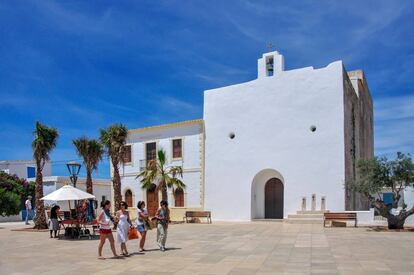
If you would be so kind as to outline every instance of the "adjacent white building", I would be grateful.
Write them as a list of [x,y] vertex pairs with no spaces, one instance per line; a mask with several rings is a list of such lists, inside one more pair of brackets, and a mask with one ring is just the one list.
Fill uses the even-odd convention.
[[[33,177],[37,176],[36,175],[36,164],[34,160],[2,160],[4,161],[0,161],[0,171],[3,171],[11,175],[15,174],[16,175],[20,178],[25,178],[25,179]],[[47,161],[43,169],[43,175],[45,176],[49,176],[52,174],[51,163]]]
[[[68,184],[72,185],[70,178],[67,176],[47,176],[43,178],[43,195],[45,196],[59,189],[63,186]],[[93,179],[93,195],[95,195],[96,199],[99,203],[104,200],[111,198],[111,180],[105,179]],[[61,206],[61,210],[65,211],[69,210],[69,205],[67,201],[61,202],[49,201],[45,201],[45,206],[50,206],[57,203]],[[80,189],[86,192],[86,178],[78,178],[76,188]],[[35,181],[35,178],[29,178],[28,181]],[[71,207],[74,208],[74,203],[72,200]]]
[[143,169],[147,160],[155,157],[156,150],[162,148],[168,152],[169,165],[182,165],[184,170],[183,180],[187,185],[183,196],[174,194],[170,189],[169,201],[173,203],[173,212],[178,220],[186,209],[199,209],[210,210],[215,220],[281,219],[300,208],[302,197],[312,195],[325,196],[327,208],[334,211],[368,209],[368,203],[364,198],[348,190],[346,182],[357,177],[356,165],[357,159],[373,157],[373,114],[372,101],[366,80],[362,71],[347,72],[342,61],[336,61],[323,68],[316,69],[311,67],[285,71],[283,56],[275,51],[263,55],[258,61],[258,77],[253,81],[205,91],[203,119],[133,130],[129,131],[128,144],[131,153],[129,161],[122,165],[122,193],[127,198],[132,197],[131,205],[136,206],[137,200],[145,200],[152,210],[160,195],[142,189],[136,176]]
[[132,130],[129,131],[126,149],[129,152],[121,168],[121,182],[123,198],[128,203],[130,207],[136,207],[138,201],[142,200],[146,202],[150,214],[154,214],[159,205],[160,197],[154,190],[143,190],[137,177],[138,173],[144,169],[149,160],[155,159],[156,153],[159,149],[165,149],[168,164],[174,166],[182,166],[183,172],[183,180],[187,187],[183,190],[168,190],[169,201],[174,214],[178,217],[189,209],[195,209],[199,210],[203,209],[204,203],[203,189],[204,189],[203,173],[204,155],[204,133],[203,120],[194,120],[189,121]]

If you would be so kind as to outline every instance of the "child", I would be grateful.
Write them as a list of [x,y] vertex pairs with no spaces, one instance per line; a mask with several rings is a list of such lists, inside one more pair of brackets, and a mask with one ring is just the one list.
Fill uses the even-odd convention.
[[50,222],[49,226],[50,232],[50,238],[52,238],[52,230],[54,233],[54,238],[57,238],[57,232],[59,229],[59,225],[58,216],[60,208],[60,206],[58,205],[56,205],[52,207],[50,214]]

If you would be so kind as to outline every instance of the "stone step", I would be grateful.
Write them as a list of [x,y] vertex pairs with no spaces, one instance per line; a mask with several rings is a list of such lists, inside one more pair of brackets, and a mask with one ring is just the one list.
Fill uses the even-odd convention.
[[285,222],[293,224],[323,224],[323,219],[305,218],[289,218],[285,220]]
[[252,219],[252,221],[257,222],[282,222],[285,220],[283,219]]
[[322,214],[326,212],[329,212],[329,210],[313,210],[315,211],[310,210],[307,210],[303,211],[297,211],[297,214]]
[[319,219],[323,219],[323,214],[290,214],[289,213],[288,218],[310,218]]

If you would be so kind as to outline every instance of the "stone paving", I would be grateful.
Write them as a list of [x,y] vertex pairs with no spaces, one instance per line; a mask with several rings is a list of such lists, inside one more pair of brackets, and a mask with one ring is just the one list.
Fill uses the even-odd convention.
[[[154,240],[156,232],[150,230],[146,248],[151,250],[143,254],[135,253],[128,258],[97,260],[97,240],[64,240],[48,239],[48,232],[16,232],[9,229],[25,227],[21,224],[0,224],[0,274],[238,274],[368,274],[414,274],[414,232],[378,232],[365,228],[324,228],[320,225],[312,224],[306,225],[270,222],[232,223],[216,222],[211,225],[203,224],[180,224],[170,226],[166,252],[157,251]],[[137,251],[137,241],[129,241],[129,253]],[[104,255],[109,256],[109,245],[105,246]]]

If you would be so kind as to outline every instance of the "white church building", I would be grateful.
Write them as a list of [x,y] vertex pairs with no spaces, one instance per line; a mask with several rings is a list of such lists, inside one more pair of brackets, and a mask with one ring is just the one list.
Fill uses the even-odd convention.
[[127,147],[130,153],[121,168],[122,193],[126,201],[134,207],[140,199],[146,201],[150,213],[156,209],[161,196],[152,190],[143,190],[136,176],[145,166],[147,161],[154,158],[156,150],[163,148],[167,153],[169,165],[179,165],[183,167],[183,180],[188,188],[175,192],[169,189],[169,199],[174,219],[181,219],[186,210],[202,210],[211,211],[214,220],[282,219],[300,209],[303,197],[308,197],[308,208],[311,194],[316,194],[317,198],[325,197],[326,209],[335,211],[368,209],[367,200],[347,189],[347,182],[357,176],[356,165],[358,159],[373,158],[373,109],[371,97],[363,71],[346,71],[342,61],[336,61],[323,68],[316,69],[312,67],[289,70],[284,70],[284,57],[275,51],[264,54],[258,61],[258,78],[248,82],[205,91],[203,119],[130,130]]

